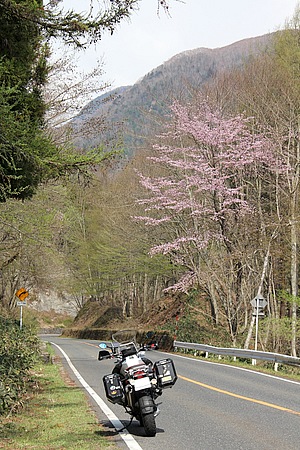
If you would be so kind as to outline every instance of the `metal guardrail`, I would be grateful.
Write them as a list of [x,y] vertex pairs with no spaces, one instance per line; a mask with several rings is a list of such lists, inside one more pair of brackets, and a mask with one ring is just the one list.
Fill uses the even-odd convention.
[[281,354],[268,352],[264,352],[255,350],[232,348],[221,348],[203,344],[182,342],[175,340],[173,344],[175,348],[181,348],[209,353],[212,353],[218,355],[231,356],[239,358],[246,358],[246,359],[271,361],[271,362],[290,365],[295,366],[300,366],[300,358]]

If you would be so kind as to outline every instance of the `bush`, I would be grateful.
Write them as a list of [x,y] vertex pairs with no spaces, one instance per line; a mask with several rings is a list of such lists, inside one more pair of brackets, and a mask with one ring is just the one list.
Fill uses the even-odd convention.
[[0,416],[16,410],[21,406],[23,397],[26,393],[31,380],[30,371],[36,362],[39,356],[39,341],[34,331],[30,328],[24,327],[20,329],[18,322],[0,316],[0,408]]

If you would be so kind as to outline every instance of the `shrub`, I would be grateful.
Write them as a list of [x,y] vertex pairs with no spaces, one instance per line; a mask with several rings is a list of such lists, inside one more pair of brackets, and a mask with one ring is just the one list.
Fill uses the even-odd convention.
[[39,340],[35,332],[29,327],[24,327],[20,329],[18,322],[10,319],[5,318],[0,316],[0,416],[14,411],[20,407],[22,403],[22,399],[26,393],[31,380],[30,371],[36,362],[39,356]]

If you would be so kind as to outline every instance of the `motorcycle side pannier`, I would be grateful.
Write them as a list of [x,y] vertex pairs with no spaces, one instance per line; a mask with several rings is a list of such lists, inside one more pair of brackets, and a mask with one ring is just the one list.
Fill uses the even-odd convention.
[[123,388],[119,374],[110,374],[103,377],[103,380],[106,396],[109,401],[113,403],[117,403],[121,401],[123,396]]
[[177,376],[174,364],[172,359],[167,358],[167,359],[162,360],[155,362],[154,366],[154,370],[157,380],[158,386],[159,388],[163,388],[172,387],[175,383],[177,379]]

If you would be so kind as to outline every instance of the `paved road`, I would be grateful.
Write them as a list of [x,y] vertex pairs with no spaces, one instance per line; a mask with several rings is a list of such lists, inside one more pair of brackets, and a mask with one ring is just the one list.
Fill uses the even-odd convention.
[[[102,381],[103,375],[110,373],[113,366],[112,360],[98,362],[98,341],[79,340],[43,335],[42,339],[57,344],[56,351],[62,358],[63,363],[77,384],[79,382],[67,363],[64,354],[68,356],[80,375],[91,390],[91,401],[99,419],[107,428],[107,433],[114,437],[120,449],[167,450],[293,450],[300,448],[300,383],[287,381],[283,379],[206,361],[193,360],[183,357],[172,355],[179,378],[173,389],[166,389],[159,400],[161,413],[156,420],[158,430],[155,438],[144,437],[143,430],[134,419],[128,429],[127,444],[117,432],[97,403],[98,396],[102,398],[112,413],[125,424],[129,424],[129,417],[120,405],[113,405],[106,401]],[[146,353],[149,358],[155,360],[164,358],[166,354],[156,351]]]

